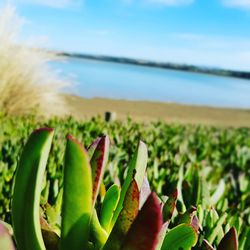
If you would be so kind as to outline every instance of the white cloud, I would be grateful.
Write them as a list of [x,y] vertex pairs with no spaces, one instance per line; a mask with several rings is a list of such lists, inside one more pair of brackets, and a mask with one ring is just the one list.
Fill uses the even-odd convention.
[[61,8],[72,7],[79,6],[82,2],[83,4],[83,0],[10,0],[9,2],[13,3],[14,4],[29,4],[36,5],[47,6],[53,8]]
[[160,4],[169,6],[173,6],[186,5],[191,4],[195,1],[193,0],[147,0],[148,3]]
[[222,2],[225,6],[234,8],[249,9],[250,9],[250,0],[222,0]]

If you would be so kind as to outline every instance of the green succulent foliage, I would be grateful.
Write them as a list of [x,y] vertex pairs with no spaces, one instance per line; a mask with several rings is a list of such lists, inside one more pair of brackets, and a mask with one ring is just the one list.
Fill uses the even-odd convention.
[[[151,189],[157,192],[163,202],[167,201],[177,186],[178,192],[176,206],[163,235],[183,221],[183,217],[192,222],[189,213],[192,206],[198,207],[194,213],[199,219],[198,241],[194,249],[201,249],[205,240],[216,250],[224,236],[233,226],[237,232],[239,249],[249,249],[250,243],[249,227],[250,223],[250,182],[249,178],[250,150],[250,130],[246,128],[219,128],[204,126],[193,126],[173,124],[169,125],[162,122],[143,124],[135,123],[130,120],[124,123],[118,122],[105,123],[99,117],[88,121],[80,122],[70,118],[62,120],[57,118],[46,121],[39,121],[32,116],[11,118],[0,117],[1,126],[0,135],[0,218],[10,223],[11,199],[13,192],[13,176],[20,158],[20,151],[24,146],[27,138],[34,128],[43,126],[56,127],[57,129],[52,142],[50,155],[47,162],[46,171],[41,184],[40,214],[45,218],[49,225],[50,231],[55,232],[57,236],[61,238],[61,227],[62,223],[61,210],[63,198],[63,182],[65,146],[65,135],[69,130],[78,141],[84,141],[87,146],[97,137],[104,133],[109,134],[111,145],[109,152],[109,160],[106,167],[102,173],[103,180],[98,184],[100,189],[94,206],[98,220],[94,224],[91,216],[90,239],[97,239],[103,236],[99,226],[109,235],[112,230],[114,221],[113,217],[120,197],[110,203],[110,207],[114,207],[107,216],[107,225],[103,220],[102,209],[104,202],[108,200],[105,196],[105,189],[108,189],[115,183],[120,193],[128,173],[127,162],[131,161],[133,154],[136,159],[136,148],[134,142],[143,137],[148,146],[148,163],[147,174]],[[88,155],[91,160],[100,139],[89,149]],[[88,248],[94,247],[88,243]],[[119,146],[114,148],[113,143]]]
[[185,250],[189,250],[196,245],[198,238],[198,237],[197,233],[192,225],[188,224],[180,224],[171,230],[167,233],[165,238],[161,249],[164,250],[177,250],[181,249]]
[[50,149],[53,135],[53,129],[44,128],[44,129],[35,130],[31,135],[23,150],[17,170],[15,178],[14,192],[12,202],[12,217],[14,233],[18,249],[23,250],[31,249],[38,250],[45,250],[45,247],[41,232],[39,216],[40,194],[40,190],[46,165],[46,164]]
[[[160,200],[154,192],[149,193],[140,187],[145,183],[145,176],[147,157],[147,149],[144,143],[139,142],[136,153],[128,167],[127,176],[121,188],[116,185],[111,186],[104,198],[99,211],[97,199],[98,195],[92,195],[95,193],[99,194],[105,166],[107,161],[109,146],[109,140],[107,136],[100,138],[95,146],[90,147],[93,152],[90,160],[86,150],[76,139],[68,134],[64,158],[64,165],[62,189],[62,195],[60,190],[54,208],[47,206],[45,212],[48,218],[57,218],[60,214],[57,202],[62,206],[58,234],[47,222],[43,212],[40,213],[40,192],[54,132],[47,127],[33,132],[24,147],[19,163],[14,184],[14,193],[12,203],[12,215],[15,241],[19,250],[44,250],[85,249],[106,250],[110,249],[125,250],[137,250],[141,249],[153,250],[160,244],[158,239],[163,227],[163,217],[161,209]],[[169,199],[165,207],[169,221],[174,209],[174,202],[170,202],[171,199],[177,200],[177,196],[175,195]],[[173,231],[163,235],[164,239],[162,249],[167,245],[172,246],[167,242]],[[148,196],[140,210],[140,198],[146,195],[140,195],[140,188],[141,193],[145,192]],[[29,202],[23,202],[28,196]],[[116,218],[117,207],[120,209]],[[2,245],[7,240],[5,235]],[[198,237],[197,230],[194,237]],[[123,196],[120,193],[127,191]],[[184,240],[189,239],[189,234]],[[189,227],[193,227],[190,223]]]

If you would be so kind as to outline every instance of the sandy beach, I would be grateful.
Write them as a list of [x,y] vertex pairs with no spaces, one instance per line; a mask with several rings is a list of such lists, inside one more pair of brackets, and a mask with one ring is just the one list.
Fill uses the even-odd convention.
[[144,122],[162,120],[171,123],[198,124],[203,124],[215,126],[219,126],[246,127],[250,127],[250,110],[242,109],[220,108],[185,105],[173,103],[166,103],[146,101],[135,101],[119,100],[100,98],[87,99],[76,96],[66,95],[66,100],[71,107],[71,114],[79,119],[87,118],[99,115],[103,116],[106,111],[116,112],[117,119],[121,120],[125,119],[129,116],[138,121],[146,121]]

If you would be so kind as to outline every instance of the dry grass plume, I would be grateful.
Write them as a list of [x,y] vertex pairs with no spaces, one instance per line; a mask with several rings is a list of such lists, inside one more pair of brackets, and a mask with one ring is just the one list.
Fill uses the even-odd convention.
[[18,35],[20,30],[23,25],[22,19],[17,15],[14,7],[7,5],[0,12],[0,97],[0,112],[10,115],[19,115],[28,114],[32,112],[41,115],[62,115],[68,112],[67,106],[62,95],[61,96],[62,89],[69,85],[68,83],[61,79],[55,71],[50,67],[49,62],[56,59],[55,55],[52,54],[40,49],[36,49],[35,46],[30,47],[23,43],[18,42]]

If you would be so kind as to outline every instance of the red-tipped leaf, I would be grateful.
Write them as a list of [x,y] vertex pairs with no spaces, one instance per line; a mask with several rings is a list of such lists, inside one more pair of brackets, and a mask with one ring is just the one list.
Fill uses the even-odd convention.
[[101,139],[101,137],[97,137],[99,138],[95,139],[87,149],[90,160],[91,159],[93,155],[95,150]]
[[164,203],[163,210],[163,214],[164,222],[170,221],[172,217],[174,210],[176,206],[176,203],[178,195],[178,191],[176,189],[169,197],[165,204]]
[[131,227],[123,244],[122,250],[153,250],[157,247],[158,236],[162,226],[163,221],[162,216],[160,203],[158,198],[155,193],[151,193],[135,220]]
[[123,204],[123,208],[119,215],[119,216],[113,228],[109,238],[104,248],[104,250],[120,250],[123,241],[138,213],[139,205],[139,190],[137,184],[137,182],[133,179],[127,191]]
[[90,161],[90,163],[92,171],[92,175],[93,191],[92,195],[93,205],[94,205],[99,192],[101,182],[103,177],[104,171],[106,165],[108,160],[109,148],[109,140],[108,136],[104,136],[102,137],[101,137],[95,149],[92,157]]

